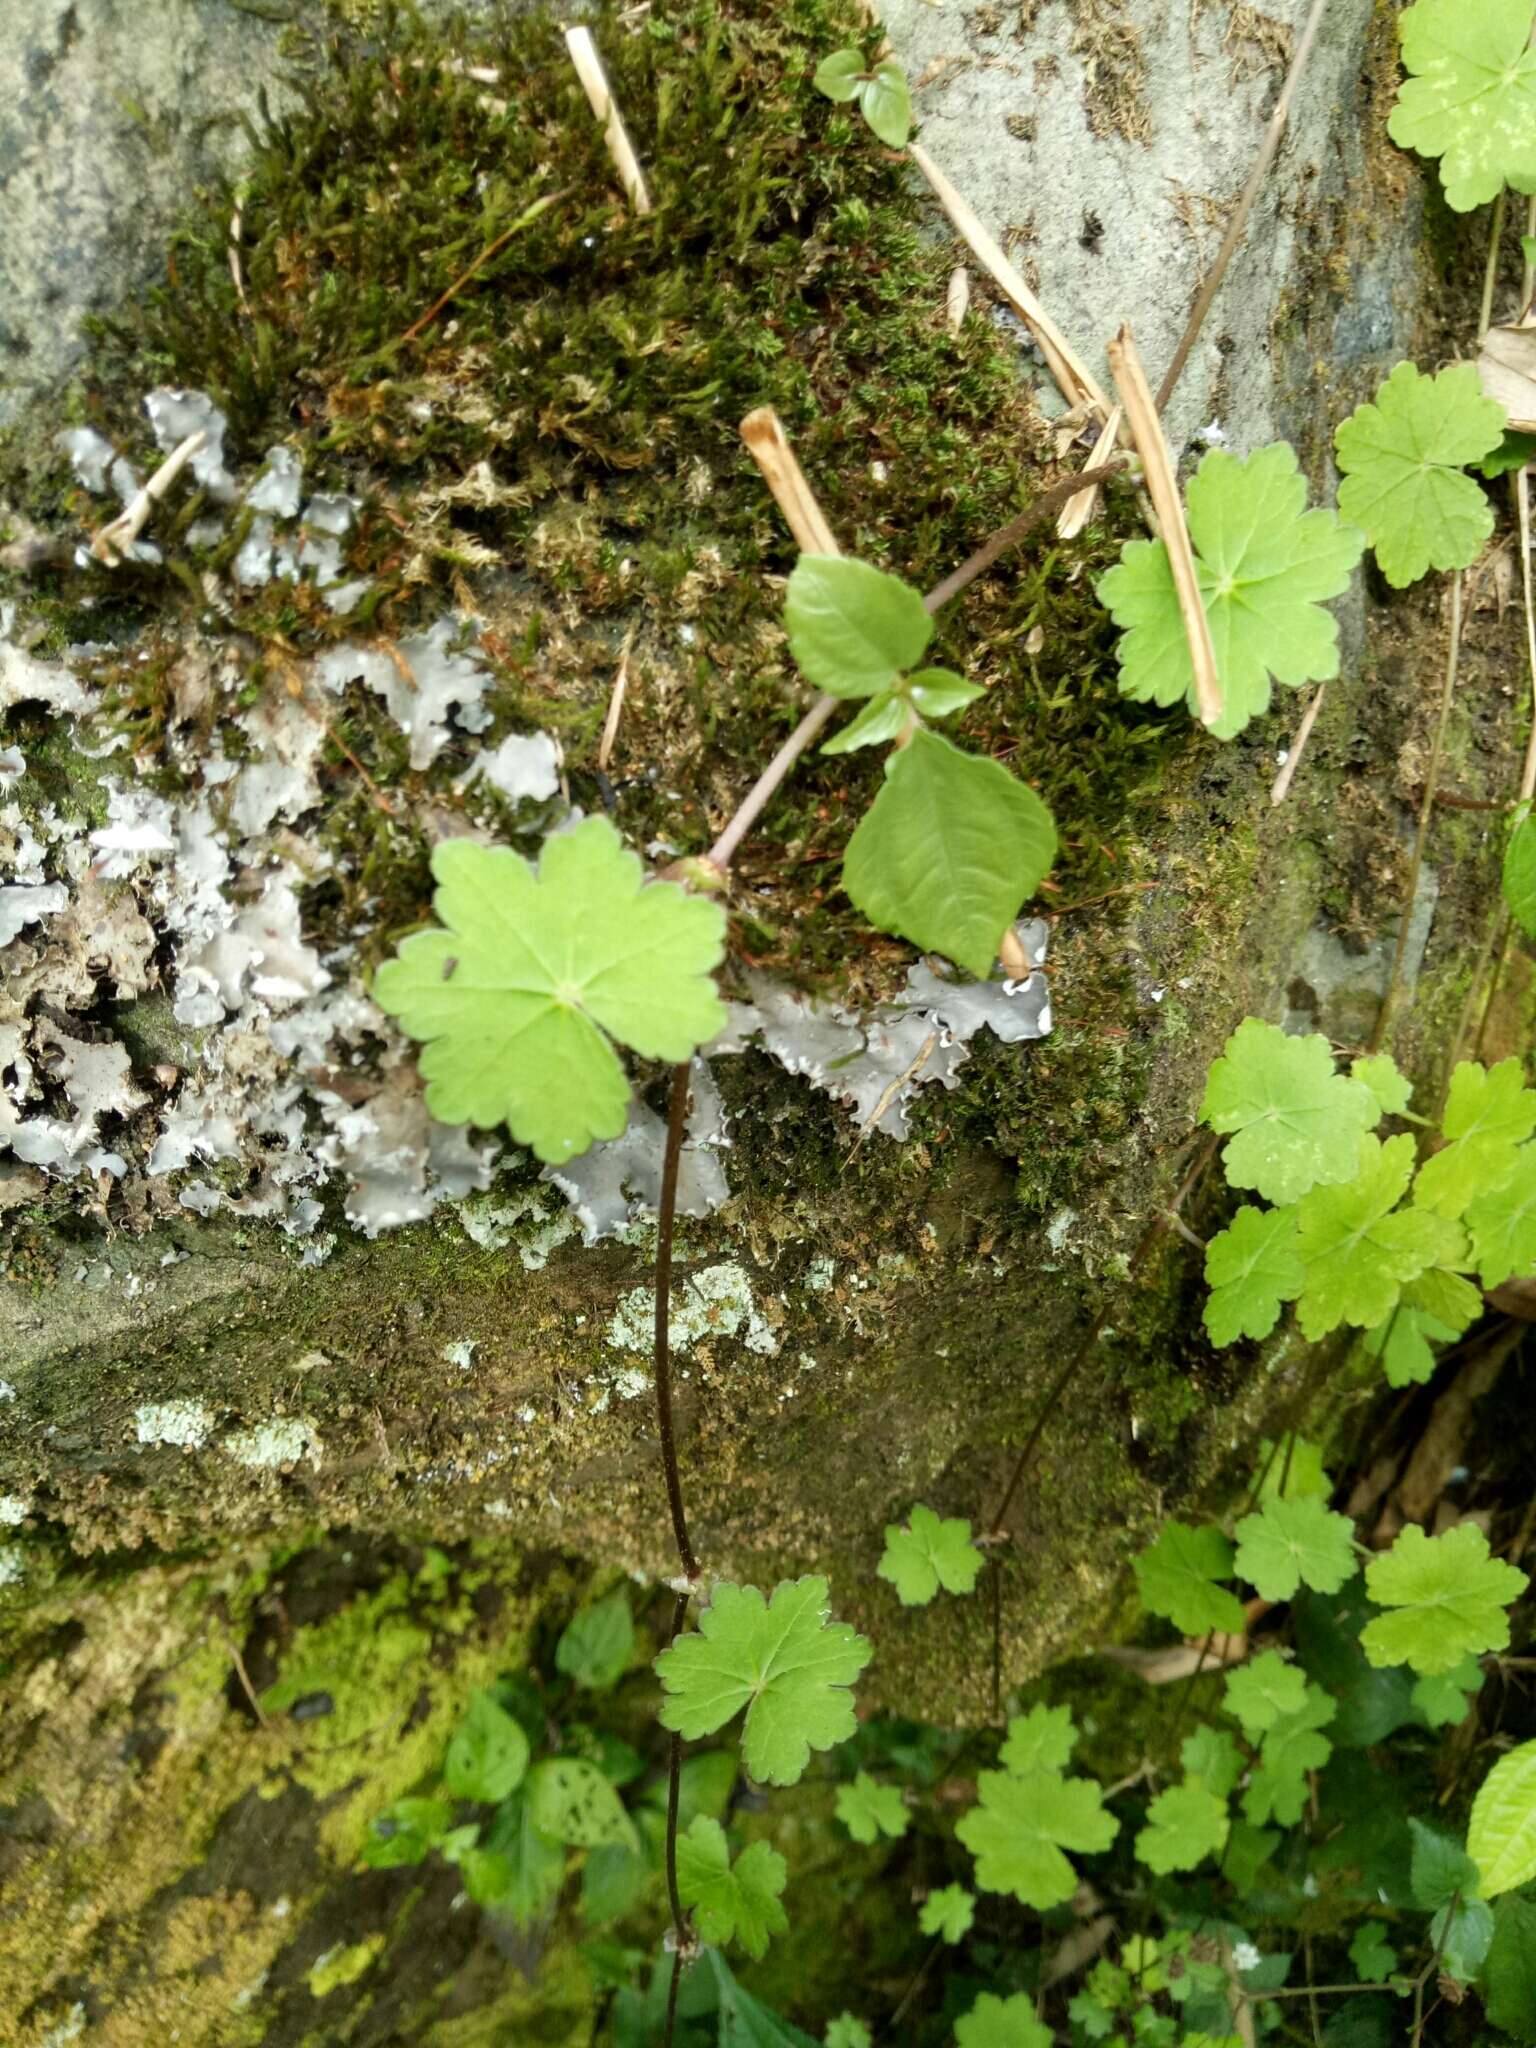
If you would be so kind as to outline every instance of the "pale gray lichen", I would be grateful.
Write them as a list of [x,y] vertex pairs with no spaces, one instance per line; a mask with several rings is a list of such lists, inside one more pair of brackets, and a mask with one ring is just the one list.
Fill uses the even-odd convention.
[[[668,1319],[669,1342],[674,1352],[686,1353],[699,1342],[714,1337],[735,1337],[756,1353],[773,1356],[779,1349],[779,1336],[755,1301],[746,1269],[736,1261],[725,1261],[683,1276],[674,1281]],[[648,1354],[652,1351],[657,1304],[654,1289],[639,1286],[623,1295],[607,1329],[607,1342],[616,1348]],[[650,1379],[632,1369],[625,1369],[617,1390],[627,1395],[644,1390]]]
[[215,1425],[215,1417],[202,1402],[187,1400],[145,1404],[136,1409],[134,1417],[136,1440],[142,1445],[167,1445],[198,1450],[206,1443]]
[[228,1456],[247,1469],[273,1471],[308,1460],[317,1467],[322,1463],[322,1446],[318,1435],[305,1423],[296,1419],[277,1418],[230,1435],[219,1446]]

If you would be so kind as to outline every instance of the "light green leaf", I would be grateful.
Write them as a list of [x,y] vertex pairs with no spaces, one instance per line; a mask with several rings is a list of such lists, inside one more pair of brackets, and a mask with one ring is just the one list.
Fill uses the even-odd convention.
[[835,1813],[854,1840],[866,1845],[873,1844],[881,1833],[893,1839],[905,1834],[910,1823],[899,1786],[879,1783],[861,1770],[852,1782],[839,1787],[835,1803]]
[[836,103],[849,103],[857,97],[860,89],[860,76],[865,68],[864,56],[857,48],[845,48],[829,55],[818,67],[813,78],[815,88]]
[[906,1526],[886,1525],[885,1548],[877,1569],[878,1575],[893,1584],[903,1605],[925,1605],[933,1599],[940,1588],[955,1594],[969,1594],[984,1563],[981,1553],[972,1545],[970,1521],[958,1518],[943,1519],[924,1505],[913,1506]]
[[1065,1770],[1078,1734],[1069,1706],[1050,1707],[1037,1702],[1025,1716],[1011,1718],[1008,1724],[1007,1737],[1000,1751],[1000,1761],[1004,1769],[1021,1776],[1036,1769]]
[[877,64],[869,81],[861,89],[860,106],[866,122],[879,139],[894,149],[904,149],[910,137],[912,126],[912,109],[908,85],[904,72],[894,60],[886,59]]
[[1449,1341],[1460,1332],[1426,1313],[1401,1303],[1387,1319],[1366,1333],[1363,1342],[1368,1355],[1381,1359],[1388,1383],[1395,1388],[1427,1382],[1433,1375],[1437,1359],[1432,1345]]
[[936,718],[948,716],[970,704],[984,694],[984,686],[969,681],[952,671],[942,668],[928,668],[911,673],[906,680],[906,690],[912,702],[925,717]]
[[955,2022],[955,2038],[960,2048],[1050,2048],[1054,2037],[1050,2028],[1036,2016],[1032,1999],[1025,1994],[1016,1993],[1005,1999],[991,1993],[982,1993],[967,2013]]
[[556,1668],[584,1688],[601,1692],[612,1688],[627,1669],[634,1644],[634,1627],[627,1593],[620,1586],[600,1600],[579,1610],[563,1631],[554,1651]]
[[1239,1722],[1248,1740],[1255,1743],[1268,1728],[1302,1710],[1307,1696],[1307,1682],[1303,1670],[1285,1660],[1277,1650],[1267,1650],[1229,1673],[1225,1682],[1225,1707]]
[[679,1064],[722,1028],[726,1013],[709,976],[723,952],[725,922],[719,905],[670,883],[645,884],[644,869],[605,818],[591,818],[545,842],[537,872],[513,851],[458,837],[433,849],[434,907],[443,927],[409,936],[375,976],[374,997],[415,1038],[426,1042],[419,1059],[429,1111],[443,1123],[492,1127],[503,1122],[546,1163],[559,1164],[625,1128],[630,1089],[614,1043],[651,1058]]
[[872,2038],[870,2030],[866,2024],[850,2012],[846,2011],[828,2023],[825,2035],[825,2048],[871,2048]]
[[1364,530],[1387,582],[1398,589],[1413,583],[1431,567],[1448,570],[1470,565],[1493,529],[1493,514],[1485,492],[1461,467],[1486,455],[1500,441],[1506,420],[1502,406],[1482,395],[1476,367],[1464,362],[1427,377],[1405,361],[1395,367],[1372,401],[1360,406],[1334,433],[1341,479],[1338,495],[1340,513]]
[[1384,1053],[1355,1058],[1351,1063],[1350,1076],[1369,1088],[1383,1114],[1399,1115],[1407,1110],[1412,1096],[1412,1082],[1401,1073],[1392,1057]]
[[1459,1062],[1452,1075],[1442,1127],[1448,1143],[1431,1156],[1420,1170],[1414,1192],[1415,1204],[1447,1217],[1459,1218],[1475,1198],[1498,1192],[1513,1179],[1519,1163],[1519,1146],[1536,1131],[1536,1093],[1525,1085],[1523,1062],[1512,1056],[1488,1070],[1474,1062]]
[[1505,851],[1502,869],[1502,887],[1505,903],[1516,923],[1527,936],[1536,938],[1536,809],[1528,803],[1520,806]]
[[1494,1933],[1484,1967],[1483,1994],[1488,2021],[1527,2047],[1536,2042],[1536,1903],[1506,1895],[1499,1898],[1494,1914]]
[[850,2012],[846,2011],[828,2023],[825,2035],[825,2048],[871,2048],[872,2038],[870,2030],[866,2024]]
[[1295,1299],[1304,1285],[1305,1271],[1296,1250],[1296,1220],[1294,1207],[1264,1210],[1246,1204],[1237,1211],[1230,1224],[1207,1243],[1204,1276],[1211,1290],[1202,1316],[1214,1344],[1229,1345],[1242,1335],[1257,1339],[1269,1335],[1279,1318],[1282,1304]]
[[1411,1701],[1431,1728],[1460,1725],[1465,1719],[1472,1699],[1482,1688],[1485,1677],[1480,1661],[1469,1656],[1447,1673],[1417,1678],[1411,1689]]
[[521,1783],[529,1761],[530,1746],[521,1725],[486,1691],[474,1694],[464,1717],[448,1746],[444,1768],[444,1786],[451,1797],[499,1805]]
[[1400,85],[1396,104],[1388,120],[1388,132],[1398,145],[1441,160],[1441,176],[1448,205],[1463,213],[1494,199],[1506,183],[1525,193],[1536,190],[1536,55],[1528,47],[1531,24],[1524,0],[1417,0],[1399,19],[1403,64],[1410,76]]
[[1325,1468],[1322,1452],[1318,1446],[1289,1432],[1277,1446],[1265,1437],[1258,1446],[1258,1498],[1263,1499],[1274,1497],[1294,1498],[1306,1495],[1331,1496],[1333,1483]]
[[890,690],[901,673],[919,663],[931,639],[934,623],[919,594],[897,577],[852,557],[801,554],[789,579],[783,618],[792,654],[807,679],[820,689],[841,698],[869,697]]
[[1223,1798],[1235,1788],[1245,1767],[1243,1757],[1230,1733],[1209,1723],[1203,1723],[1184,1739],[1179,1754],[1186,1776],[1199,1778],[1211,1792]]
[[370,1822],[370,1836],[362,1851],[361,1860],[369,1868],[390,1868],[420,1864],[445,1837],[452,1823],[452,1807],[444,1800],[411,1797],[398,1799]]
[[1225,1844],[1230,1824],[1226,1802],[1197,1779],[1166,1789],[1153,1800],[1148,1809],[1148,1824],[1135,1836],[1134,1855],[1157,1875],[1192,1870],[1208,1856],[1218,1855]]
[[1474,1523],[1462,1523],[1433,1538],[1413,1524],[1400,1531],[1391,1551],[1372,1560],[1366,1570],[1366,1591],[1377,1605],[1389,1610],[1369,1621],[1360,1638],[1369,1662],[1376,1667],[1407,1663],[1419,1674],[1431,1676],[1451,1670],[1467,1656],[1507,1648],[1510,1629],[1505,1609],[1519,1597],[1528,1583],[1525,1573],[1490,1555],[1486,1537]]
[[1505,1184],[1495,1192],[1479,1194],[1468,1204],[1465,1219],[1471,1242],[1471,1256],[1484,1289],[1496,1288],[1513,1276],[1526,1276],[1536,1265],[1536,1146],[1526,1144],[1517,1149],[1514,1167]]
[[844,754],[865,746],[885,743],[894,740],[908,724],[911,714],[905,698],[890,691],[883,691],[867,701],[854,718],[838,730],[819,748],[823,754]]
[[980,1772],[978,1779],[978,1804],[957,1823],[956,1835],[976,1859],[976,1883],[983,1889],[1011,1894],[1022,1904],[1042,1912],[1069,1899],[1076,1888],[1077,1876],[1064,1851],[1093,1852],[1108,1848],[1118,1829],[1117,1817],[1103,1809],[1103,1789],[1096,1781],[1040,1769],[1020,1776],[1009,1772]]
[[1528,1741],[1502,1757],[1488,1773],[1474,1800],[1468,1831],[1468,1852],[1480,1871],[1482,1895],[1488,1898],[1525,1886],[1536,1874],[1536,1741]]
[[718,1584],[696,1630],[680,1635],[654,1662],[666,1695],[659,1713],[662,1724],[692,1741],[716,1731],[744,1708],[743,1754],[748,1771],[762,1783],[792,1784],[804,1773],[812,1749],[826,1751],[855,1732],[851,1687],[870,1658],[870,1644],[847,1624],[829,1620],[827,1579],[811,1576],[779,1584],[768,1601],[757,1588]]
[[1357,1136],[1358,1177],[1348,1185],[1315,1188],[1298,1203],[1299,1249],[1306,1267],[1306,1281],[1296,1312],[1304,1335],[1313,1342],[1345,1323],[1367,1329],[1384,1321],[1401,1298],[1404,1284],[1434,1265],[1455,1265],[1466,1249],[1460,1227],[1420,1208],[1397,1209],[1414,1169],[1415,1141],[1405,1133],[1381,1143],[1373,1134]]
[[1235,1527],[1237,1576],[1247,1579],[1266,1600],[1290,1600],[1302,1584],[1322,1593],[1336,1593],[1357,1568],[1354,1546],[1354,1525],[1347,1516],[1331,1511],[1315,1497],[1269,1502],[1261,1512],[1244,1517]]
[[1038,796],[994,761],[964,752],[922,728],[888,759],[884,784],[851,839],[844,860],[843,883],[852,901],[874,925],[955,961],[980,979],[989,977],[1004,933],[1055,859],[1056,833],[1049,811]]
[[528,1776],[528,1800],[533,1824],[548,1841],[589,1848],[621,1843],[638,1846],[634,1828],[613,1785],[595,1765],[581,1758],[559,1757],[541,1761]]
[[1247,1017],[1227,1041],[1224,1052],[1211,1066],[1200,1118],[1218,1133],[1233,1134],[1222,1155],[1227,1180],[1232,1187],[1256,1190],[1266,1201],[1287,1205],[1316,1186],[1349,1182],[1359,1171],[1358,1136],[1379,1121],[1380,1107],[1368,1087],[1337,1074],[1328,1041],[1319,1034],[1295,1038],[1260,1020]]
[[700,1816],[676,1842],[676,1870],[679,1896],[692,1911],[699,1933],[705,1942],[721,1946],[735,1939],[749,1956],[760,1959],[766,1952],[771,1934],[786,1932],[789,1922],[780,1900],[788,1876],[785,1858],[764,1841],[752,1842],[732,1864],[724,1830],[716,1820]]
[[1307,1684],[1302,1707],[1275,1720],[1263,1735],[1259,1766],[1253,1771],[1243,1797],[1245,1819],[1257,1827],[1272,1819],[1284,1827],[1295,1826],[1307,1802],[1309,1773],[1322,1768],[1332,1753],[1332,1742],[1318,1731],[1334,1720],[1338,1703],[1318,1686]]
[[1349,1959],[1359,1981],[1369,1983],[1384,1983],[1398,1966],[1397,1951],[1389,1944],[1385,1927],[1380,1921],[1368,1920],[1358,1926],[1350,1942]]
[[[1328,509],[1305,510],[1306,488],[1291,447],[1279,442],[1240,460],[1222,449],[1208,452],[1187,489],[1187,519],[1223,697],[1223,716],[1211,729],[1217,738],[1230,738],[1270,705],[1271,677],[1293,686],[1338,675],[1338,625],[1321,605],[1345,590],[1362,551],[1362,538]],[[1119,649],[1121,691],[1134,699],[1170,706],[1184,698],[1196,710],[1188,644],[1164,542],[1128,541],[1119,563],[1100,580],[1097,593],[1123,631]]]
[[950,1884],[929,1894],[920,1911],[919,1920],[920,1931],[927,1936],[940,1936],[947,1943],[956,1944],[963,1940],[973,1924],[975,1908],[974,1896],[960,1884]]
[[1149,1613],[1169,1619],[1184,1635],[1201,1635],[1216,1630],[1239,1634],[1247,1625],[1244,1609],[1235,1594],[1213,1582],[1233,1576],[1232,1546],[1219,1530],[1211,1527],[1192,1528],[1174,1519],[1165,1523],[1155,1542],[1134,1563],[1142,1605]]
[[[1403,1303],[1445,1325],[1457,1336],[1483,1313],[1483,1302],[1480,1290],[1461,1273],[1442,1266],[1432,1266],[1403,1284]],[[1469,1262],[1470,1254],[1463,1242],[1457,1256],[1461,1263]]]

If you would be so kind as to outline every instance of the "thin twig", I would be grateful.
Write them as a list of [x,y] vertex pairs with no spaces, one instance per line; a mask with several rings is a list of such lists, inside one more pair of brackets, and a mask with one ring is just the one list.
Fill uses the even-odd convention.
[[680,1480],[674,1432],[670,1360],[670,1299],[677,1184],[691,1085],[691,1064],[686,1062],[673,1070],[659,1204],[655,1283],[654,1357],[658,1423],[665,1479],[675,1541],[684,1575],[689,1582],[698,1581],[699,1569],[690,1538]]
[[989,568],[1032,529],[1087,490],[1126,470],[1126,460],[1117,458],[1064,479],[1042,491],[1021,514],[997,531],[976,551],[925,595],[924,604],[931,614],[938,610]]
[[1250,214],[1280,146],[1297,89],[1309,61],[1327,0],[1313,0],[1258,154],[1211,269],[1196,298],[1183,333],[1158,390],[1157,409],[1162,412],[1178,382],[1232,260],[1244,236]]
[[629,676],[629,658],[635,630],[632,626],[623,643],[597,754],[597,768],[601,773],[607,770],[616,738],[627,692]]
[[1200,719],[1208,728],[1221,720],[1223,704],[1213,645],[1171,457],[1127,321],[1108,346],[1111,369],[1143,467],[1147,489],[1160,524],[1190,652],[1195,699]]
[[1271,788],[1270,798],[1272,806],[1278,807],[1288,794],[1324,700],[1327,685],[1325,681],[1319,685],[1308,705],[1291,746]]
[[228,234],[228,257],[230,273],[240,308],[249,318],[251,309],[244,282],[241,251],[246,193],[243,187],[237,192],[231,216]]
[[553,205],[569,196],[575,188],[566,188],[561,191],[544,195],[530,206],[523,214],[481,251],[467,269],[457,276],[437,300],[404,331],[401,337],[402,343],[417,339],[467,284],[520,232],[531,224]]
[[[1058,536],[1063,539],[1074,539],[1093,517],[1099,499],[1099,486],[1090,484],[1071,497],[1058,518],[1057,527]],[[1123,408],[1116,405],[1104,423],[1089,455],[1086,467],[1091,470],[1105,464],[1112,455],[1117,442],[1123,418]]]
[[582,25],[565,30],[567,48],[596,120],[603,126],[605,142],[633,211],[640,216],[650,215],[653,204],[638,160],[589,28]]
[[1486,334],[1491,324],[1493,300],[1495,291],[1505,216],[1506,191],[1502,184],[1493,203],[1492,216],[1477,330],[1479,336]]
[[204,446],[206,434],[199,429],[185,438],[166,458],[119,516],[98,531],[91,544],[91,554],[110,567],[116,566],[141,533],[154,508],[186,465]]
[[964,196],[918,142],[910,142],[906,153],[928,182],[957,232],[1035,337],[1053,377],[1069,406],[1086,405],[1106,420],[1111,410],[1108,398],[1077,351],[1056,324]]
[[1462,620],[1462,579],[1458,572],[1451,579],[1450,641],[1442,696],[1422,798],[1416,836],[1404,892],[1400,920],[1386,989],[1367,1050],[1373,1054],[1381,1050],[1400,988],[1425,847],[1434,811],[1434,801],[1459,666]]

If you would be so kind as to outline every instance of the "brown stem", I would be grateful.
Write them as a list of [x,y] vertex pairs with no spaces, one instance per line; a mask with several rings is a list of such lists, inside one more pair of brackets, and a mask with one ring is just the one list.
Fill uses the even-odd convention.
[[1001,555],[1020,541],[1034,526],[1059,510],[1082,491],[1124,471],[1128,464],[1121,458],[1076,473],[1041,492],[1021,514],[998,530],[975,552],[926,594],[923,601],[928,612],[934,613],[988,569]]
[[1231,262],[1243,238],[1250,215],[1280,145],[1296,91],[1308,64],[1327,0],[1313,1],[1254,165],[1210,271],[1196,299],[1184,331],[1159,388],[1156,401],[1159,412],[1165,408],[1177,384]]
[[1422,861],[1435,805],[1435,797],[1459,666],[1462,620],[1462,580],[1459,573],[1452,576],[1450,638],[1444,685],[1421,802],[1417,831],[1407,878],[1388,982],[1368,1047],[1372,1055],[1382,1048],[1400,988]]
[[686,1062],[673,1069],[659,1206],[655,1283],[654,1362],[657,1412],[664,1472],[675,1542],[685,1578],[692,1583],[699,1577],[698,1563],[691,1544],[680,1479],[673,1420],[669,1324],[677,1184],[690,1090],[691,1068]]

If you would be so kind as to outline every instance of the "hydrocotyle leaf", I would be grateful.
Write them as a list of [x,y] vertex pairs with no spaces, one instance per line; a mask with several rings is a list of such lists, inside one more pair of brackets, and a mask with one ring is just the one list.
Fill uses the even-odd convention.
[[[1270,705],[1271,678],[1293,686],[1338,675],[1338,625],[1322,604],[1344,592],[1362,552],[1364,538],[1329,509],[1306,510],[1306,485],[1291,447],[1279,442],[1241,459],[1218,449],[1207,454],[1187,489],[1187,520],[1222,691],[1223,716],[1210,728],[1217,738],[1230,738]],[[1170,706],[1184,698],[1196,712],[1193,671],[1166,546],[1158,540],[1127,542],[1120,561],[1099,582],[1098,595],[1123,631],[1119,652],[1121,691],[1132,698]]]
[[827,1750],[855,1732],[851,1687],[870,1658],[870,1643],[848,1625],[830,1620],[827,1579],[811,1576],[779,1584],[767,1601],[757,1588],[717,1584],[695,1630],[679,1636],[654,1662],[666,1695],[659,1713],[662,1724],[692,1741],[716,1731],[744,1709],[743,1753],[748,1772],[762,1783],[788,1785],[803,1775],[812,1749]]
[[760,1959],[766,1952],[771,1934],[786,1932],[789,1922],[780,1900],[788,1876],[786,1859],[763,1840],[751,1843],[732,1864],[724,1829],[714,1820],[700,1816],[676,1842],[676,1867],[679,1896],[691,1910],[699,1933],[706,1942],[719,1946],[735,1939],[750,1957]]
[[919,1930],[927,1936],[939,1936],[948,1943],[955,1944],[963,1940],[974,1921],[975,1903],[973,1895],[960,1884],[951,1884],[930,1893],[919,1912]]
[[1475,1797],[1469,1824],[1467,1849],[1480,1874],[1482,1896],[1489,1898],[1525,1886],[1536,1874],[1536,1741],[1527,1741],[1501,1758],[1491,1769]]
[[1506,183],[1525,193],[1536,190],[1536,53],[1529,48],[1531,23],[1523,0],[1417,0],[1399,19],[1403,67],[1408,73],[1388,121],[1388,134],[1401,146],[1439,160],[1447,204],[1463,213],[1494,199]]
[[959,2048],[1050,2048],[1054,2037],[1049,2027],[1037,2017],[1032,1999],[1021,1992],[1004,1998],[992,1993],[982,1993],[968,2012],[955,2021],[955,2038]]
[[1488,1070],[1476,1062],[1459,1062],[1452,1073],[1442,1125],[1448,1143],[1426,1160],[1415,1183],[1414,1203],[1448,1217],[1460,1217],[1474,1198],[1499,1191],[1515,1174],[1520,1145],[1536,1131],[1536,1092],[1526,1086],[1522,1061],[1511,1056]]
[[1196,1779],[1164,1790],[1149,1804],[1147,1824],[1135,1837],[1134,1855],[1158,1876],[1193,1869],[1207,1857],[1218,1854],[1225,1845],[1230,1823],[1226,1801]]
[[1373,400],[1361,406],[1335,431],[1335,447],[1342,478],[1338,494],[1340,512],[1366,533],[1387,583],[1404,588],[1431,569],[1461,569],[1474,561],[1493,528],[1492,508],[1483,489],[1463,471],[1497,446],[1504,429],[1503,409],[1482,394],[1475,366],[1461,363],[1428,377],[1406,362],[1398,363]]
[[1004,934],[1055,858],[1056,834],[1049,810],[1036,794],[995,761],[967,753],[922,728],[888,759],[884,784],[849,842],[842,871],[847,894],[873,925],[951,959],[981,980],[989,977]]
[[1462,1523],[1433,1538],[1415,1524],[1401,1530],[1390,1552],[1376,1558],[1365,1568],[1368,1597],[1387,1611],[1370,1620],[1361,1634],[1361,1644],[1370,1663],[1377,1667],[1406,1663],[1423,1676],[1448,1671],[1465,1657],[1506,1648],[1510,1640],[1507,1609],[1529,1584],[1524,1572],[1490,1555],[1487,1539],[1474,1523]]
[[1337,1074],[1329,1042],[1319,1034],[1295,1038],[1260,1020],[1248,1017],[1236,1028],[1209,1074],[1200,1116],[1213,1130],[1231,1137],[1222,1154],[1226,1178],[1233,1187],[1253,1190],[1272,1203],[1290,1204],[1313,1187],[1351,1181],[1359,1171],[1358,1134],[1370,1130],[1381,1116],[1378,1101],[1368,1086]]
[[1382,1142],[1369,1132],[1356,1137],[1358,1171],[1349,1185],[1316,1187],[1297,1204],[1298,1247],[1306,1269],[1306,1282],[1298,1303],[1298,1320],[1305,1336],[1314,1342],[1342,1324],[1368,1329],[1382,1322],[1399,1303],[1404,1284],[1434,1265],[1457,1265],[1465,1254],[1465,1239],[1458,1225],[1420,1208],[1397,1209],[1414,1170],[1415,1142],[1405,1133]]
[[1214,1344],[1229,1345],[1243,1335],[1260,1340],[1274,1330],[1283,1304],[1297,1298],[1305,1281],[1305,1270],[1296,1250],[1297,1231],[1294,1208],[1262,1210],[1247,1204],[1237,1211],[1230,1225],[1208,1241],[1205,1257],[1205,1277],[1210,1290],[1202,1316]]
[[1037,1702],[1026,1715],[1010,1719],[1005,1740],[1000,1751],[1000,1761],[1005,1769],[1019,1775],[1038,1769],[1065,1770],[1078,1735],[1069,1706],[1050,1707]]
[[1433,1375],[1437,1361],[1432,1345],[1449,1341],[1461,1333],[1459,1329],[1445,1323],[1429,1313],[1400,1303],[1385,1320],[1366,1333],[1363,1341],[1368,1354],[1381,1360],[1389,1386],[1397,1387],[1426,1383]]
[[932,637],[933,621],[919,594],[898,577],[851,557],[801,554],[790,577],[783,617],[792,655],[808,680],[831,695],[848,698],[871,697],[890,689],[902,672],[919,663]]
[[899,1786],[879,1783],[861,1770],[851,1783],[839,1787],[835,1802],[835,1813],[855,1841],[870,1846],[881,1833],[894,1839],[906,1834],[909,1819]]
[[1354,1545],[1354,1525],[1347,1516],[1331,1511],[1315,1497],[1270,1501],[1261,1512],[1244,1517],[1235,1527],[1237,1575],[1248,1580],[1265,1599],[1278,1602],[1291,1599],[1302,1585],[1327,1594],[1337,1592],[1357,1569]]
[[1238,1720],[1247,1739],[1255,1743],[1267,1729],[1301,1710],[1308,1694],[1305,1673],[1274,1650],[1267,1650],[1228,1674],[1224,1689],[1226,1710]]
[[710,977],[723,952],[725,924],[719,905],[668,882],[646,885],[643,867],[605,818],[591,818],[545,842],[537,871],[512,850],[460,838],[441,842],[433,851],[434,908],[443,928],[409,936],[375,976],[375,1000],[425,1046],[419,1058],[428,1108],[441,1122],[492,1127],[503,1122],[546,1163],[562,1164],[600,1138],[617,1137],[625,1127],[630,1090],[615,1044],[675,1065],[722,1029],[726,1013]]
[[1143,1607],[1150,1613],[1169,1619],[1185,1636],[1203,1635],[1214,1630],[1240,1634],[1246,1624],[1244,1609],[1234,1593],[1216,1582],[1231,1577],[1234,1568],[1232,1546],[1219,1530],[1209,1527],[1194,1528],[1173,1519],[1165,1523],[1155,1542],[1133,1562]]
[[893,1584],[903,1605],[926,1605],[941,1588],[959,1595],[972,1592],[984,1560],[972,1543],[970,1522],[961,1518],[942,1518],[924,1505],[912,1508],[906,1526],[886,1525],[885,1549],[877,1568],[878,1575]]
[[1496,1192],[1481,1194],[1470,1202],[1464,1215],[1471,1243],[1471,1256],[1484,1289],[1493,1289],[1515,1275],[1526,1276],[1536,1264],[1536,1146],[1524,1144],[1518,1150],[1512,1175]]
[[976,1859],[976,1881],[981,1888],[1010,1894],[1025,1905],[1042,1912],[1069,1899],[1077,1887],[1076,1874],[1064,1851],[1093,1852],[1109,1848],[1119,1827],[1115,1816],[1103,1809],[1103,1788],[1094,1780],[1064,1777],[1055,1771],[1039,1770],[1025,1774],[982,1772],[978,1778],[978,1804],[957,1823],[956,1834]]

